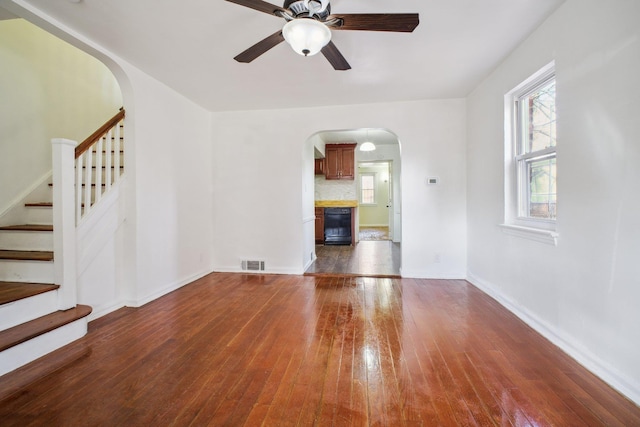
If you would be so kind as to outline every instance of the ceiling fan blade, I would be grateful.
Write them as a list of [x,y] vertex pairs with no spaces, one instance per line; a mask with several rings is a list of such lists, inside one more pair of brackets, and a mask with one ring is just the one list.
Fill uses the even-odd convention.
[[281,7],[272,4],[261,0],[225,0],[242,6],[244,6],[256,10],[269,14],[274,15],[276,11],[280,11],[285,12],[286,10]]
[[330,41],[321,51],[325,57],[331,64],[335,70],[347,70],[351,69],[351,67],[332,41]]
[[411,32],[419,25],[419,15],[416,13],[407,13],[405,14],[333,14],[328,17],[326,21],[337,18],[342,21],[341,25],[332,26],[331,28],[337,30],[353,30],[376,31],[405,32]]
[[244,51],[235,57],[234,58],[236,61],[244,63],[249,63],[272,48],[284,41],[284,38],[280,29],[277,32],[267,37]]

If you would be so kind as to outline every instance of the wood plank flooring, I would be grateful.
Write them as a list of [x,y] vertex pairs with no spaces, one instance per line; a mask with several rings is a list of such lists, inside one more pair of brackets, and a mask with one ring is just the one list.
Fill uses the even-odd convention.
[[316,259],[309,267],[305,273],[307,275],[332,275],[337,274],[373,277],[400,277],[400,256],[401,252],[400,243],[394,243],[390,241],[361,241],[354,246],[346,245],[316,245]]
[[123,308],[90,323],[88,336],[0,379],[0,425],[7,426],[454,426],[470,425],[493,426],[640,426],[640,409],[573,361],[490,298],[464,281],[345,277],[256,275],[214,273],[140,308]]

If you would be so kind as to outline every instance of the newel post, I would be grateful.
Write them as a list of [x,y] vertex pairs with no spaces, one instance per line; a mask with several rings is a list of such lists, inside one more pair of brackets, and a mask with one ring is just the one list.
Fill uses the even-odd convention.
[[76,260],[76,225],[74,204],[75,194],[75,181],[74,170],[76,141],[55,137],[52,141],[53,173],[53,227],[54,249],[54,266],[55,284],[60,286],[58,292],[59,310],[65,310],[75,307],[77,303],[76,281],[77,277]]

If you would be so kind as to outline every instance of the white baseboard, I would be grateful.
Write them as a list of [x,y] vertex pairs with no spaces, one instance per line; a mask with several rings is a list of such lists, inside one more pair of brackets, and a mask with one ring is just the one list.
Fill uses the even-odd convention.
[[434,273],[434,272],[418,270],[413,270],[400,268],[400,273],[401,277],[405,278],[426,279],[458,280],[466,280],[466,274],[460,272],[454,271],[450,271]]
[[493,285],[475,276],[471,273],[467,273],[467,281],[484,292],[514,314],[528,325],[571,357],[581,365],[638,405],[640,405],[640,384],[628,380],[624,374],[591,352],[587,351],[569,335],[541,319],[534,313],[521,306],[505,295]]
[[317,258],[317,257],[314,251],[313,256],[308,262],[307,262],[303,268],[303,273],[306,272],[311,265]]
[[121,308],[125,307],[125,302],[118,302],[111,304],[107,305],[103,305],[96,307],[92,306],[92,313],[86,318],[89,322],[97,319],[113,312]]
[[162,289],[152,293],[142,298],[134,300],[127,300],[124,302],[125,306],[132,307],[140,307],[163,296],[211,273],[211,270],[207,269],[207,270],[198,272],[181,280],[169,285]]
[[291,269],[268,269],[263,271],[243,270],[237,267],[217,267],[213,269],[214,272],[227,273],[252,274],[270,274],[293,275],[303,275],[305,270]]

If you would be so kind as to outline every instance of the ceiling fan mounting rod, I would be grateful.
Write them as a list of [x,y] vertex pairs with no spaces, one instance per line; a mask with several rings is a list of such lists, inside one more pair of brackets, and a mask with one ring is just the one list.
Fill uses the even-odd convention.
[[[320,4],[318,6],[318,0],[303,0],[303,3],[305,7],[309,10],[309,16],[312,16],[314,14],[323,12],[326,10],[329,3],[329,0],[320,0]],[[309,4],[312,3],[314,4]]]

